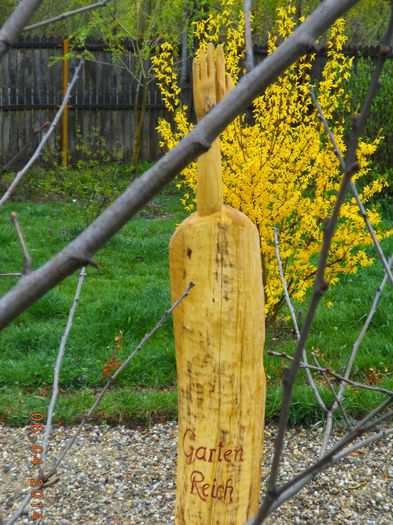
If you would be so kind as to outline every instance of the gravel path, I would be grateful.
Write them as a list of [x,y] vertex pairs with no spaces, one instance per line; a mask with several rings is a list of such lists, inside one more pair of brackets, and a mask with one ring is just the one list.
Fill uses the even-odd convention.
[[[99,525],[104,524],[153,525],[174,523],[176,448],[176,423],[170,422],[145,429],[135,430],[122,427],[86,426],[59,471],[60,481],[45,492],[44,523],[50,525]],[[393,437],[347,458],[318,478],[292,500],[283,506],[266,522],[270,525],[313,524],[318,525],[346,524],[361,525],[393,525]],[[30,442],[26,428],[15,429],[0,426],[0,509],[4,520],[21,502],[20,491],[27,487],[35,471],[31,462]],[[317,454],[322,435],[320,430],[294,428],[289,431],[283,469],[283,480],[313,461]],[[55,430],[50,451],[58,451],[67,438],[72,435],[73,429],[60,427]],[[271,460],[274,427],[267,427],[265,443],[265,473]],[[24,515],[17,523],[40,523]],[[32,512],[29,504],[28,509],[31,517]]]

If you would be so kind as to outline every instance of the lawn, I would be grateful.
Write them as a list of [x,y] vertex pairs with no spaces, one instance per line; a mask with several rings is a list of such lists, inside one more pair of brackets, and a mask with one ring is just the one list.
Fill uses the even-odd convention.
[[[70,424],[80,420],[105,382],[103,371],[107,359],[116,353],[120,362],[155,324],[170,304],[168,261],[168,244],[175,227],[185,216],[174,186],[157,197],[100,251],[96,258],[102,269],[88,268],[61,373],[61,393],[55,415],[57,423]],[[32,412],[46,411],[53,381],[53,367],[77,282],[76,274],[46,295],[0,334],[0,422],[12,425],[26,425]],[[177,407],[175,355],[171,319],[164,326],[129,365],[105,397],[93,419],[99,422],[134,424],[176,417]],[[324,365],[342,372],[383,274],[381,265],[377,263],[355,275],[343,278],[339,284],[328,292],[317,314],[308,346],[316,352]],[[21,252],[9,217],[12,210],[17,212],[36,268],[59,250],[83,229],[83,217],[77,203],[66,204],[17,202],[5,205],[0,212],[0,273],[20,271],[23,265]],[[353,377],[360,381],[374,383],[393,388],[393,323],[392,290],[387,286],[378,310],[356,361]],[[320,422],[322,415],[301,373],[295,389],[291,415],[291,423]],[[267,419],[274,419],[278,414],[281,397],[281,380],[285,360],[266,355],[265,361],[268,380]],[[295,346],[293,330],[289,321],[284,319],[268,323],[266,349],[292,353]],[[380,395],[349,388],[344,404],[351,415],[356,418],[378,403]],[[1,278],[0,295],[4,293],[16,283],[16,278]],[[327,403],[334,400],[324,381],[319,378],[318,385]],[[393,252],[393,239],[384,242],[385,252]],[[391,225],[390,207],[386,207],[385,219]],[[307,305],[297,305],[297,310],[305,311]],[[333,308],[326,307],[327,301],[333,301]]]

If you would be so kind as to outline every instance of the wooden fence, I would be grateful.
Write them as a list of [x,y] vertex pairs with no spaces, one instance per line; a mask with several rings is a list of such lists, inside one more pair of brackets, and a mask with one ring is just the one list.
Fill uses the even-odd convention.
[[[0,162],[2,166],[20,152],[17,164],[26,160],[33,150],[43,132],[39,130],[45,122],[51,122],[63,99],[63,61],[58,59],[63,55],[63,39],[48,39],[44,41],[33,38],[28,40],[21,39],[9,52],[2,61],[0,68]],[[106,51],[102,43],[90,42],[88,47],[95,57],[95,61],[86,61],[85,65],[71,97],[69,105],[68,146],[71,161],[78,160],[78,152],[76,146],[81,142],[81,136],[86,137],[92,134],[104,137],[108,151],[120,151],[123,160],[130,160],[132,153],[132,139],[136,125],[134,108],[137,91],[137,83],[127,71],[117,63],[112,55]],[[154,81],[149,86],[141,152],[142,160],[154,160],[162,154],[156,129],[159,116],[164,114],[164,109],[158,89]],[[58,151],[61,159],[62,126],[58,126],[56,132],[51,138],[49,144]],[[349,55],[375,57],[376,48],[358,50],[346,50]],[[126,67],[134,72],[136,58],[130,52],[121,57]],[[319,76],[327,57],[319,52],[314,69],[315,76]],[[266,50],[256,49],[257,60],[262,60],[266,54]],[[76,65],[75,60],[69,60],[70,78]],[[190,97],[189,85],[186,89],[186,97]]]

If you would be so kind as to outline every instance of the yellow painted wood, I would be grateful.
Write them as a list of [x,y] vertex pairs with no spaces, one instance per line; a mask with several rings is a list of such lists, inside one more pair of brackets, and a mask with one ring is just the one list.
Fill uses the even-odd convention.
[[[264,338],[263,286],[258,232],[253,223],[242,213],[222,204],[222,190],[219,183],[210,179],[221,177],[221,160],[218,140],[198,163],[198,210],[178,227],[170,243],[170,266],[172,299],[176,300],[192,280],[196,285],[188,296],[174,312],[179,408],[176,525],[243,525],[257,512],[261,475],[265,390],[265,381],[262,357]],[[215,86],[225,84],[225,70],[219,62],[224,59],[222,49],[218,48],[216,58],[211,45],[200,58],[202,64],[194,64],[194,90],[196,76],[203,106],[198,105],[198,96],[194,96],[198,118],[202,118],[211,105],[226,93],[215,95],[211,88],[211,77]]]

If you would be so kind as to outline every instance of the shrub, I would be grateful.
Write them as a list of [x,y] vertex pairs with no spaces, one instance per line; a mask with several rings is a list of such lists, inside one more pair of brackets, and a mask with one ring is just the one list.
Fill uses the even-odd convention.
[[[381,134],[383,135],[381,146],[375,153],[374,158],[380,172],[384,172],[389,169],[392,176],[393,168],[393,121],[392,117],[393,113],[393,60],[390,59],[386,61],[380,80],[381,85],[377,94],[373,101],[371,111],[365,127],[365,133],[368,138],[375,137]],[[348,90],[351,97],[353,110],[357,110],[359,104],[364,98],[367,92],[368,87],[375,65],[374,60],[366,58],[360,58],[357,62],[353,72],[348,80]]]
[[[49,148],[44,152],[40,165],[34,167],[23,180],[17,191],[17,197],[32,200],[59,200],[66,203],[73,203],[80,213],[85,225],[93,221],[99,214],[129,183],[129,167],[120,163],[121,155],[120,149],[114,149],[108,152],[106,140],[93,128],[87,137],[78,132],[78,143],[75,149],[79,158],[74,166],[63,167],[58,165],[58,153],[55,147]],[[3,178],[9,185],[15,174],[9,174]]]
[[[307,55],[292,66],[252,104],[252,122],[242,114],[220,136],[223,168],[224,200],[228,204],[242,211],[256,224],[260,235],[267,313],[275,315],[283,301],[282,289],[276,259],[273,233],[276,226],[279,230],[281,255],[289,291],[295,300],[301,301],[312,283],[323,234],[323,220],[331,214],[341,177],[339,165],[309,97],[308,88],[314,55]],[[331,30],[328,48],[328,60],[318,87],[319,100],[334,132],[341,152],[345,154],[344,123],[350,109],[350,101],[344,90],[344,82],[350,78],[352,60],[345,57],[342,51],[346,39],[343,32],[343,21],[339,19]],[[331,248],[326,275],[332,285],[336,283],[340,275],[355,273],[359,267],[369,265],[373,262],[364,247],[371,242],[354,200],[349,198],[343,207],[340,221]],[[237,24],[232,14],[232,1],[223,1],[220,11],[211,13],[206,20],[195,24],[195,37],[199,40],[201,48],[205,48],[208,42],[224,42],[227,70],[231,75],[235,84],[243,72],[241,64],[244,45],[244,21],[241,17]],[[180,103],[178,85],[174,68],[176,50],[167,42],[155,59],[156,72],[164,103],[172,115],[172,120],[161,119],[158,128],[164,146],[171,148],[194,126],[187,118],[188,108]],[[295,8],[290,6],[279,9],[275,33],[269,36],[269,54],[275,49],[281,39],[286,38],[295,28]],[[184,189],[183,205],[190,211],[195,208],[196,163],[192,163],[182,173],[177,185]],[[358,156],[361,169],[354,178],[361,181],[370,170],[369,156],[375,153],[380,137],[371,142],[360,142]],[[365,204],[387,184],[382,178],[376,178],[363,188],[362,197]],[[380,216],[376,209],[369,207],[369,216],[380,237],[388,235],[379,228]]]

